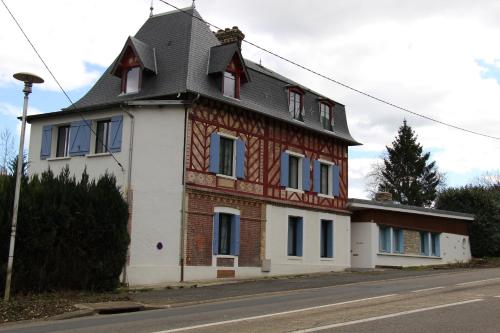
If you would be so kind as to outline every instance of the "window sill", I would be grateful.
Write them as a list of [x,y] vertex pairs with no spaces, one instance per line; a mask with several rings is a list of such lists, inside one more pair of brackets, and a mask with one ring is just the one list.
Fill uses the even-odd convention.
[[102,156],[111,156],[111,153],[107,152],[105,153],[99,153],[86,155],[87,158],[104,157]]
[[329,258],[330,257],[322,257],[321,256],[320,261],[331,262],[335,260],[333,257]]
[[234,180],[236,181],[237,179],[236,177],[222,174],[216,174],[217,177],[219,177],[227,179]]
[[290,188],[287,187],[286,190],[292,192],[300,193],[304,193],[304,191],[300,189]]
[[304,124],[304,121],[302,120],[300,120],[296,118],[292,118],[292,120],[302,124]]
[[378,255],[385,256],[404,257],[420,258],[425,259],[442,259],[442,257],[438,256],[430,256],[411,254],[392,253],[386,252],[380,252],[376,254]]
[[64,156],[62,157],[55,157],[45,159],[48,161],[56,161],[67,160],[71,159],[71,156]]
[[214,255],[214,257],[219,258],[223,258],[234,259],[238,258],[238,256],[232,255],[221,255],[217,254],[219,255]]
[[327,195],[320,193],[317,194],[318,196],[319,197],[333,199],[336,197],[332,195]]
[[300,256],[287,256],[287,259],[291,261],[301,261],[304,259]]
[[239,101],[237,102],[241,101],[241,99],[236,97],[228,96],[223,94],[223,97],[225,97],[235,101]]
[[139,94],[140,93],[140,89],[139,91],[133,92],[127,92],[129,93],[123,92],[118,95],[118,97],[133,95]]

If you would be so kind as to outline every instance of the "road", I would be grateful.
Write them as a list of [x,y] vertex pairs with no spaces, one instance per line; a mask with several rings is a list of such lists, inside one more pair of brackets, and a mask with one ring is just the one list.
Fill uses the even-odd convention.
[[166,309],[114,315],[98,316],[62,321],[27,323],[0,328],[0,332],[24,333],[39,332],[103,332],[107,333],[122,332],[126,333],[217,332],[372,332],[500,332],[500,269],[482,269],[477,270],[438,274],[381,281],[364,282],[338,286],[317,288],[250,296],[240,299],[232,299],[211,303]]

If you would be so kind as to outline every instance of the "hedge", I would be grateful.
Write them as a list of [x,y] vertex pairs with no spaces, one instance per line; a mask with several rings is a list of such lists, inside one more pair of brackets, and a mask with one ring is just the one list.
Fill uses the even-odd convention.
[[[69,168],[65,167],[57,177],[49,170],[39,176],[35,175],[29,180],[25,177],[22,182],[13,272],[12,291],[19,293],[55,291],[60,290],[83,290],[96,291],[111,290],[119,286],[119,276],[125,263],[129,237],[127,229],[128,207],[117,186],[115,176],[106,173],[96,180],[91,180],[85,171],[78,182],[74,176],[70,176]],[[6,267],[8,252],[15,180],[13,176],[0,176],[0,291],[4,288]]]

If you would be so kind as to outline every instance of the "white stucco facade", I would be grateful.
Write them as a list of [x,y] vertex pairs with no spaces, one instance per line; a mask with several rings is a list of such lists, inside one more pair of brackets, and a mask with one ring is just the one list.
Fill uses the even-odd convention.
[[379,227],[376,223],[370,222],[357,222],[351,224],[351,238],[352,254],[351,263],[353,268],[373,268],[377,266],[388,266],[403,267],[429,265],[435,265],[462,262],[468,262],[471,258],[470,244],[468,236],[448,233],[440,233],[440,256],[429,256],[409,254],[390,253],[386,253],[379,251]]
[[[343,270],[350,267],[350,217],[342,215],[327,213],[316,211],[285,207],[268,204],[266,210],[265,259],[270,261],[270,271],[265,275],[276,275],[319,272],[338,271]],[[301,257],[291,257],[287,255],[288,233],[288,222],[289,216],[303,217],[303,253]],[[321,220],[329,220],[333,221],[333,258],[322,258],[320,254],[320,232]]]
[[[90,154],[82,156],[40,159],[42,129],[45,124],[59,126],[82,120],[79,115],[64,115],[32,121],[29,154],[29,175],[38,174],[50,168],[56,174],[64,167],[68,165],[72,174],[79,178],[85,168],[92,179],[98,177],[107,171],[115,175],[119,186],[126,194],[129,168],[131,168],[132,205],[131,228],[130,259],[127,268],[127,280],[130,285],[145,285],[179,281],[180,275],[179,265],[181,212],[184,123],[185,110],[183,106],[130,108],[128,111],[132,114],[134,119],[119,108],[105,111],[85,112],[85,118],[92,121],[94,127],[97,120],[107,119],[119,115],[123,116],[122,140],[121,151],[113,154],[123,166],[123,171],[109,154],[92,154],[95,150],[95,135],[91,135]],[[57,133],[52,132],[52,156],[55,156]],[[133,122],[133,151],[130,150],[132,124]],[[132,154],[132,162],[129,166],[129,154]],[[158,243],[162,245],[161,249],[156,248]]]

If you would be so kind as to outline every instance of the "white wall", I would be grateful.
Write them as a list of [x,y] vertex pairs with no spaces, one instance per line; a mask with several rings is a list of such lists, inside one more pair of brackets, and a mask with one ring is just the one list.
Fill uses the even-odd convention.
[[[184,134],[184,107],[165,107],[163,108],[152,108],[130,109],[135,118],[132,171],[133,207],[131,231],[130,262],[127,271],[129,285],[147,285],[179,280],[180,276],[179,260],[180,246],[180,217],[182,186],[183,140]],[[118,183],[125,192],[127,177],[131,118],[119,109],[102,112],[86,112],[86,118],[90,120],[106,119],[119,114],[123,114],[123,132],[121,152],[114,154],[126,171],[121,171],[110,155],[73,157],[64,159],[56,159],[40,160],[40,149],[43,125],[57,125],[82,120],[79,116],[62,116],[45,120],[33,121],[31,129],[29,156],[30,165],[29,169],[30,175],[44,171],[49,167],[57,174],[64,165],[69,165],[70,171],[79,177],[86,166],[90,177],[97,177],[107,170],[116,175]],[[160,251],[156,247],[158,242],[162,242],[163,247]],[[91,148],[93,150],[95,141],[91,141]],[[56,150],[53,145],[52,153]]]
[[403,267],[429,265],[435,265],[469,261],[471,257],[469,237],[462,235],[446,233],[441,233],[440,238],[440,247],[441,257],[436,257],[391,253],[379,253],[379,229],[376,223],[357,223],[352,223],[351,229],[352,231],[351,237],[352,247],[352,259],[351,263],[353,268],[373,268],[376,266],[392,266]]
[[[342,270],[350,267],[350,216],[346,216],[319,212],[315,211],[267,205],[266,208],[266,239],[265,258],[271,260],[271,271],[266,275],[274,275],[304,273]],[[288,216],[299,216],[303,217],[303,256],[299,258],[297,257],[290,257],[287,255],[288,233]],[[333,220],[334,238],[334,258],[320,258],[320,224],[321,219],[329,220]]]

